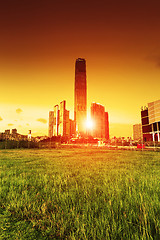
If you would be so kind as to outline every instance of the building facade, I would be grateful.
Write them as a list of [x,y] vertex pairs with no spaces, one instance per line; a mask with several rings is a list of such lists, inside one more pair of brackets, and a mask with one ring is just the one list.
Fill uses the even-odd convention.
[[133,140],[136,141],[141,141],[142,139],[142,124],[134,124],[133,127]]
[[143,140],[145,142],[151,142],[153,141],[160,142],[160,100],[159,100],[152,102],[148,103],[148,107],[145,107],[141,109],[141,120],[142,124]]
[[86,63],[85,59],[79,58],[77,60],[76,58],[75,69],[75,81],[74,104],[74,118],[76,126],[76,130],[79,134],[83,135],[86,131],[85,124],[87,117],[87,90],[86,71]]
[[91,105],[91,118],[93,122],[93,126],[92,133],[91,133],[94,138],[106,139],[107,141],[109,138],[109,123],[108,112],[105,112],[105,108],[101,104],[93,103]]

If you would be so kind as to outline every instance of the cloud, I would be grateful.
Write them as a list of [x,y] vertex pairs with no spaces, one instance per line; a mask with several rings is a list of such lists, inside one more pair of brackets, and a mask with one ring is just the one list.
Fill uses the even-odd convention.
[[17,110],[16,108],[16,113],[19,114],[23,111],[22,109],[18,108]]
[[13,126],[15,124],[10,124],[12,123],[8,124],[8,126]]
[[47,120],[42,118],[40,118],[36,120],[38,121],[45,124],[46,122],[47,124]]
[[3,120],[0,116],[0,121],[2,121]]

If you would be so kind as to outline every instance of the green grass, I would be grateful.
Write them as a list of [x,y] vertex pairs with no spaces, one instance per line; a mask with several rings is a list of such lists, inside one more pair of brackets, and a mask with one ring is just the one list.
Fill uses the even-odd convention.
[[142,239],[160,239],[160,152],[122,151],[115,151],[100,149],[77,148],[75,149],[31,150],[0,150],[1,175],[0,198],[0,239],[89,239],[113,239],[117,240]]

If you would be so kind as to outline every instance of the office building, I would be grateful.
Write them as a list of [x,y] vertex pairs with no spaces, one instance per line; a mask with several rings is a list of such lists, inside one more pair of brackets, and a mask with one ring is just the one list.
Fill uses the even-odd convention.
[[160,100],[159,100],[152,102],[148,103],[148,107],[142,107],[141,112],[141,118],[142,126],[143,138],[144,142],[146,142],[155,141],[160,142]]
[[75,69],[75,81],[74,106],[74,118],[76,126],[76,130],[78,134],[83,135],[86,133],[86,129],[85,124],[87,117],[87,90],[86,71],[86,63],[85,59],[79,58],[77,60],[76,58]]
[[101,104],[93,103],[91,105],[91,118],[93,122],[92,136],[95,138],[99,138],[103,140],[107,139],[108,141],[109,137],[109,125],[108,112],[105,112],[105,108]]
[[152,127],[150,123],[149,125],[149,120],[148,109],[145,105],[145,107],[142,107],[141,110],[141,119],[142,127],[143,141],[145,142],[149,142],[153,141],[152,136]]

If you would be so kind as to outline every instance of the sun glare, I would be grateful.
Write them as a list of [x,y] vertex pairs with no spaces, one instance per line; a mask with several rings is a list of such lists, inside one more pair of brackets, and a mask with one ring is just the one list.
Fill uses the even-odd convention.
[[86,128],[89,129],[93,129],[93,125],[94,125],[92,120],[90,119],[89,118],[86,122]]

